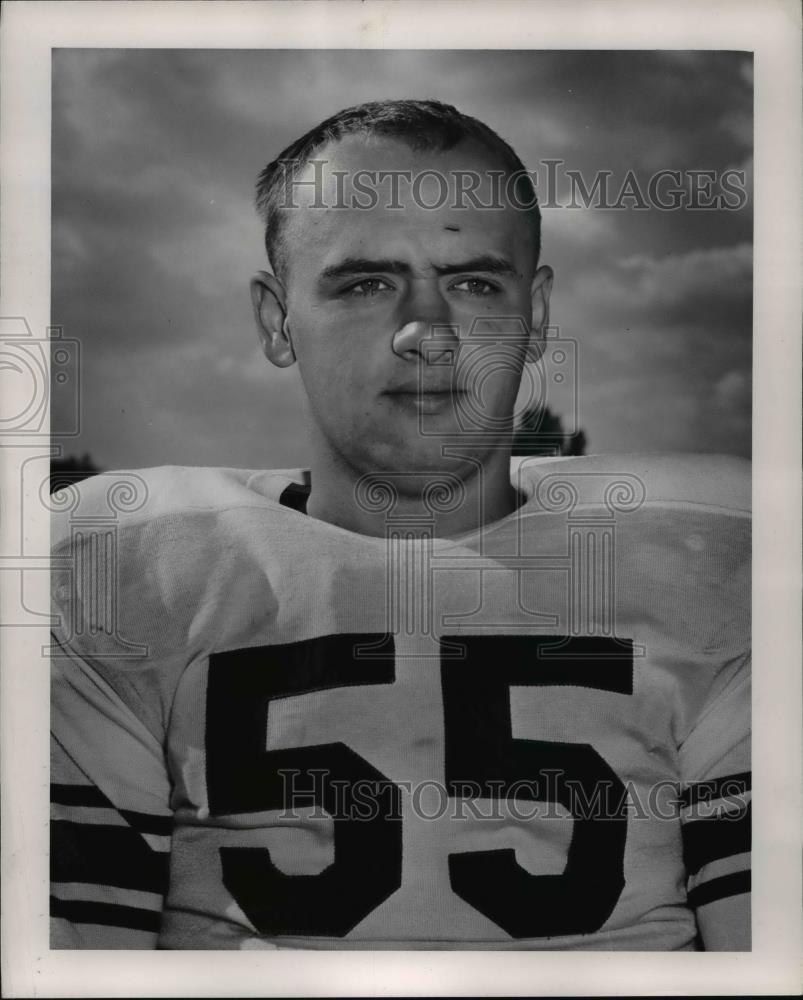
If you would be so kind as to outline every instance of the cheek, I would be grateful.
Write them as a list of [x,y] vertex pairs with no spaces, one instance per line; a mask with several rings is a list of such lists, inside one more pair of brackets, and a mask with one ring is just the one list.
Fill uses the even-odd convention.
[[488,373],[482,386],[483,396],[489,405],[505,403],[515,396],[520,376],[518,371],[512,371],[509,366],[503,367],[498,367]]
[[310,335],[311,331],[305,330],[305,337],[297,339],[296,354],[301,380],[317,423],[344,428],[363,426],[369,414],[370,401],[373,397],[370,391],[372,383],[365,353],[345,348],[340,339],[330,330],[318,337]]
[[462,353],[458,365],[458,380],[469,393],[475,404],[492,412],[499,412],[515,399],[521,378],[525,357],[525,348],[519,337],[515,340],[501,337],[495,342],[469,349]]

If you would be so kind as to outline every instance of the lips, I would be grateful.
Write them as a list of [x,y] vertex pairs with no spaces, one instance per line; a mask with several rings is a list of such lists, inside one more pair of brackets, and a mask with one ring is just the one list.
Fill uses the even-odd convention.
[[388,390],[384,394],[399,405],[411,410],[427,414],[436,414],[451,408],[455,398],[463,394],[463,391],[450,386],[442,387],[417,386]]
[[384,395],[408,395],[417,396],[440,395],[457,395],[465,391],[449,383],[436,383],[438,384],[424,385],[417,384],[410,386],[402,386],[385,390]]

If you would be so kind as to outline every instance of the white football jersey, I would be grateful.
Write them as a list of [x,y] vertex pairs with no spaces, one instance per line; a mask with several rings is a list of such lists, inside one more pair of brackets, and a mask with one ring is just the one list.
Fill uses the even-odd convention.
[[[100,475],[79,485],[55,521],[53,554],[54,614],[52,734],[52,947],[230,949],[263,948],[694,949],[697,908],[749,890],[750,481],[747,462],[708,456],[516,460],[511,477],[524,502],[515,513],[470,535],[436,539],[394,515],[392,491],[366,493],[362,501],[386,512],[387,536],[368,538],[306,516],[305,473],[172,468]],[[432,509],[449,500],[433,490]]]

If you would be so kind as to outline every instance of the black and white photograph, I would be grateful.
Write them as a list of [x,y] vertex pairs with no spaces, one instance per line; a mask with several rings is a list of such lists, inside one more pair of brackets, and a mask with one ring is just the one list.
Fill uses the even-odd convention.
[[[47,329],[4,302],[1,376],[17,395],[4,418],[2,445],[16,465],[20,552],[8,559],[12,624],[50,673],[37,741],[50,731],[43,828],[48,889],[38,926],[50,958],[134,952],[237,952],[257,963],[345,952],[358,961],[417,963],[416,953],[460,953],[460,962],[551,961],[544,953],[707,953],[749,968],[763,953],[766,880],[766,829],[799,868],[799,827],[787,826],[798,788],[771,818],[753,806],[753,728],[758,728],[757,775],[767,775],[766,673],[754,699],[750,674],[785,648],[767,623],[782,616],[793,590],[767,582],[765,531],[772,448],[757,416],[760,380],[779,349],[756,326],[768,296],[765,220],[755,186],[760,133],[756,45],[662,45],[661,39],[584,47],[516,40],[514,12],[537,21],[554,4],[511,4],[507,44],[449,44],[448,19],[470,12],[490,25],[491,5],[437,3],[438,45],[390,44],[394,5],[328,4],[363,16],[361,45],[271,43],[271,30],[249,43],[63,44],[49,47]],[[332,21],[325,4],[255,5],[267,25],[282,5]],[[397,5],[409,28],[426,31],[422,5]],[[47,549],[23,527],[32,496]],[[778,710],[792,768],[799,735]],[[471,992],[472,980],[444,977],[437,991]],[[23,408],[15,402],[42,371],[48,380]],[[535,979],[521,978],[512,992],[544,992]],[[565,973],[561,991],[594,991]],[[800,438],[789,427],[774,433],[778,447]],[[751,532],[755,499],[762,550]],[[228,992],[221,978],[204,995]]]

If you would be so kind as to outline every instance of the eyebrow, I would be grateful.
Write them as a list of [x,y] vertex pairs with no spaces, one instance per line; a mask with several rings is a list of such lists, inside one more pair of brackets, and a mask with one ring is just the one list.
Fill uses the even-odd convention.
[[[320,274],[320,281],[331,281],[354,275],[383,273],[409,275],[412,269],[407,262],[395,259],[372,259],[360,257],[349,257],[336,264],[325,268]],[[433,265],[432,269],[439,275],[446,275],[474,271],[504,275],[517,276],[518,272],[511,261],[503,257],[490,254],[484,254],[464,261],[443,265]]]

